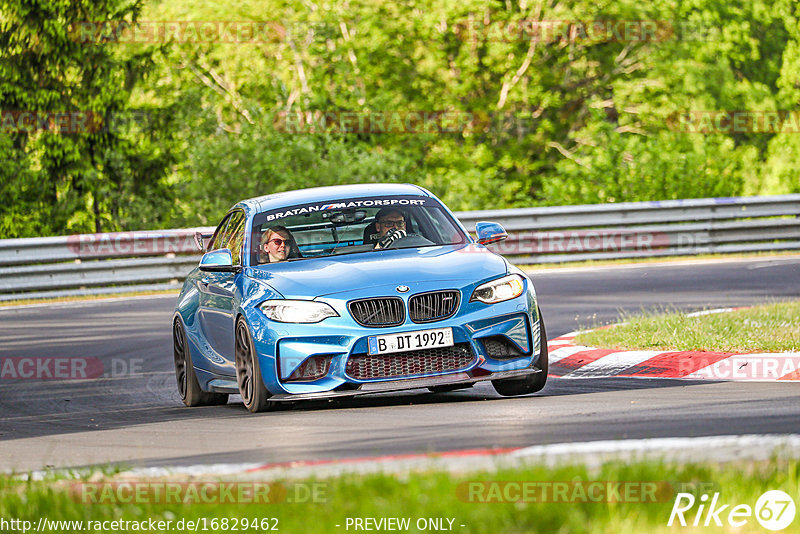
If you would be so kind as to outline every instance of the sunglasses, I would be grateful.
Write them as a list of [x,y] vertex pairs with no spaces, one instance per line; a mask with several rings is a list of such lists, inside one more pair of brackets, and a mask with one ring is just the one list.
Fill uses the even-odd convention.
[[268,243],[273,243],[276,245],[275,246],[279,247],[285,244],[285,245],[289,246],[294,241],[290,240],[277,238],[273,238],[268,241]]
[[378,224],[379,224],[386,227],[396,227],[394,228],[404,227],[406,224],[404,220],[382,220],[384,221],[379,221]]

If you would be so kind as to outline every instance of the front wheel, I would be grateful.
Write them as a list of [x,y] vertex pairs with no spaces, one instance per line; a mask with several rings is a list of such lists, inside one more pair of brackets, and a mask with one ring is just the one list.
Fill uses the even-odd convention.
[[237,321],[236,330],[235,353],[235,364],[237,380],[241,397],[246,408],[251,412],[260,412],[269,410],[272,406],[268,399],[271,395],[267,390],[263,382],[259,362],[246,321],[241,317]]
[[537,307],[540,329],[540,356],[536,366],[541,372],[518,379],[505,379],[492,381],[492,384],[497,393],[503,396],[517,396],[537,392],[544,388],[547,378],[549,365],[548,360],[548,348],[544,322],[543,322],[540,310]]
[[191,407],[197,406],[220,405],[226,404],[228,400],[228,394],[203,391],[200,387],[194,369],[183,326],[180,320],[176,319],[173,326],[173,343],[174,361],[179,395],[186,406]]

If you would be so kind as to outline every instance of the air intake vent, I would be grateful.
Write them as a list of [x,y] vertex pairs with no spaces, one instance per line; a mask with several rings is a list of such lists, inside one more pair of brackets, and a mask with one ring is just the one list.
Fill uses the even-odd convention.
[[382,297],[350,301],[348,305],[349,310],[356,322],[363,326],[372,327],[384,327],[395,326],[403,324],[405,320],[405,313],[403,300],[397,297]]
[[494,359],[507,359],[520,357],[525,355],[504,336],[492,336],[481,340],[488,356]]
[[362,380],[397,378],[412,376],[436,375],[461,370],[466,368],[475,361],[470,345],[466,343],[461,343],[450,347],[427,349],[383,355],[356,354],[351,356],[346,363],[346,374],[353,379]]
[[416,294],[409,299],[409,312],[411,320],[416,323],[424,323],[433,322],[445,319],[454,315],[458,308],[460,297],[460,292],[456,290],[440,291]]

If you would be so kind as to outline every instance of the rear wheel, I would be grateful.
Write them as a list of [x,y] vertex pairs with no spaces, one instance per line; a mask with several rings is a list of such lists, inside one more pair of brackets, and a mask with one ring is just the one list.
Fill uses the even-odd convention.
[[264,385],[258,359],[247,324],[242,316],[237,320],[235,348],[235,362],[237,381],[242,399],[245,406],[251,412],[259,412],[271,409],[274,403],[268,401],[270,394]]
[[228,400],[228,394],[203,391],[200,387],[194,369],[187,343],[184,329],[181,321],[176,319],[173,326],[173,338],[174,360],[178,390],[180,396],[185,405],[190,407],[208,405],[219,405],[226,404]]
[[492,384],[497,393],[503,396],[514,396],[523,395],[539,391],[544,388],[546,382],[549,365],[548,360],[548,348],[544,322],[543,322],[540,310],[537,307],[540,329],[540,337],[541,353],[536,366],[541,372],[518,379],[513,379],[493,380]]

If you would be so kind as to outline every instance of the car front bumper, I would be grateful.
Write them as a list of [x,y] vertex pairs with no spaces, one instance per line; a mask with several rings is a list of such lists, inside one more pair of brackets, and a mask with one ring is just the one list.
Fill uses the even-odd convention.
[[[491,305],[475,302],[463,302],[458,313],[449,319],[423,324],[407,322],[400,326],[388,328],[366,328],[355,323],[347,311],[345,301],[329,301],[341,316],[310,325],[276,323],[266,318],[258,309],[248,316],[265,386],[272,394],[271,400],[282,401],[322,398],[351,397],[356,395],[458,384],[469,384],[481,381],[528,376],[540,371],[536,367],[541,351],[540,331],[535,294],[530,286],[517,298]],[[464,365],[447,371],[358,379],[348,374],[347,363],[351,357],[368,357],[367,337],[391,333],[405,333],[444,327],[453,328],[454,342],[468,347],[473,357]],[[303,361],[314,356],[328,357],[330,362],[326,376],[316,380],[303,382],[286,380]],[[494,358],[483,342],[489,338],[506,340],[519,351],[512,357]]]

